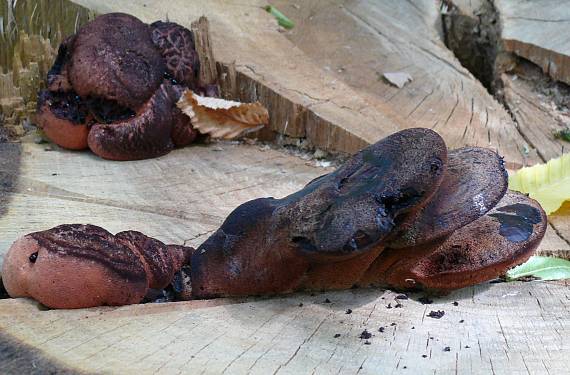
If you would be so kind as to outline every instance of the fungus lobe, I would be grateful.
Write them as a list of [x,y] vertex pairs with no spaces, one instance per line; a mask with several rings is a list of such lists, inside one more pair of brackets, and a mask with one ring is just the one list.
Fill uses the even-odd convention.
[[106,305],[121,305],[139,303],[147,292],[148,288],[160,288],[169,283],[173,276],[188,259],[193,249],[177,246],[169,246],[136,232],[121,232],[115,236],[98,226],[73,224],[75,225],[63,225],[44,231],[29,234],[21,238],[12,245],[5,257],[2,272],[4,286],[11,297],[31,297],[51,308],[79,308]]

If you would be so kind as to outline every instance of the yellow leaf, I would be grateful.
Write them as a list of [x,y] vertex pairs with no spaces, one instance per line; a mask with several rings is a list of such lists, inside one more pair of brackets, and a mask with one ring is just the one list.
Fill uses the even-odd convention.
[[540,164],[530,167],[526,167],[517,171],[509,177],[509,189],[524,193],[527,193],[541,204],[547,214],[549,214],[557,210],[565,201],[570,200],[570,153],[555,159],[552,159],[545,164]]

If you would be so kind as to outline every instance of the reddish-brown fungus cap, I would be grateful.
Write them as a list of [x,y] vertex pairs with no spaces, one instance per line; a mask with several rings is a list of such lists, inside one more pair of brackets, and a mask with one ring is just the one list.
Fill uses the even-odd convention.
[[291,241],[295,243],[301,252],[315,261],[326,261],[345,259],[358,255],[386,238],[391,232],[400,216],[425,204],[436,191],[442,180],[447,160],[447,150],[444,142],[438,134],[428,129],[415,128],[397,132],[362,150],[334,172],[313,181],[302,190],[282,200],[278,213],[290,222],[289,226]]
[[138,303],[145,295],[147,288],[147,281],[144,268],[138,256],[124,246],[116,242],[113,235],[101,228],[90,225],[62,225],[45,231],[32,233],[23,237],[14,243],[5,257],[2,272],[3,283],[11,297],[32,297],[48,307],[57,308],[79,308],[103,305],[120,305]]
[[166,245],[160,241],[136,231],[124,231],[116,234],[115,238],[117,242],[126,246],[139,256],[145,268],[149,288],[160,289],[165,288],[171,281],[175,273],[181,268],[183,264],[189,261],[194,248],[172,245]]
[[371,250],[350,259],[340,261],[325,263],[314,263],[310,265],[300,285],[300,289],[305,290],[319,291],[324,290],[341,290],[350,288],[358,283],[370,266],[384,249],[383,245],[377,245]]
[[466,147],[450,151],[448,155],[448,161],[441,185],[433,197],[426,206],[415,212],[391,234],[388,246],[394,248],[410,247],[430,242],[438,238],[446,236],[458,229],[482,216],[496,205],[506,192],[508,182],[507,173],[504,167],[502,158],[495,152],[488,149],[476,147]]
[[160,52],[152,42],[150,26],[130,15],[119,13],[110,13],[98,17],[93,21],[83,27],[77,34],[74,42],[68,71],[70,80],[75,91],[82,97],[98,97],[114,101],[123,106],[136,110],[151,97],[162,81],[165,68],[164,62]]
[[132,160],[156,157],[167,153],[174,147],[171,139],[172,125],[172,110],[174,106],[171,94],[170,83],[165,81],[154,94],[137,113],[136,116],[125,121],[108,124],[99,124],[93,125],[89,133],[88,140],[89,147],[94,153],[103,158],[113,160]]
[[120,232],[115,236],[98,226],[73,224],[75,225],[62,225],[45,231],[32,233],[23,237],[14,243],[5,258],[2,272],[4,285],[11,297],[31,297],[51,308],[80,308],[104,305],[126,305],[140,302],[149,288],[165,288],[171,281],[175,273],[190,259],[193,249],[189,247],[174,245],[168,245],[135,231]]
[[482,217],[456,231],[447,238],[432,244],[422,245],[414,248],[398,249],[388,249],[378,258],[362,280],[361,285],[380,284],[400,288],[409,288],[414,287],[444,292],[476,284],[493,279],[503,274],[509,269],[525,261],[531,256],[543,237],[547,226],[546,215],[538,203],[522,194],[509,191],[495,208]]
[[[335,172],[313,182],[300,191],[280,200],[265,198],[245,203],[231,213],[218,231],[202,244],[192,257],[191,278],[193,294],[199,298],[226,295],[250,295],[288,292],[300,288],[310,263],[320,263],[344,261],[370,251],[391,231],[397,216],[424,203],[433,194],[440,182],[446,160],[446,148],[442,139],[433,131],[425,129],[410,129],[395,134],[363,150]],[[334,275],[324,265],[305,286],[309,288]],[[344,283],[356,281],[360,275],[355,272],[346,277]],[[345,271],[350,273],[367,265]]]
[[220,228],[199,247],[192,256],[190,273],[193,297],[198,298],[207,298],[223,296],[236,296],[273,294],[295,291],[309,264],[306,258],[299,255],[295,247],[288,241],[287,230],[280,222],[275,220],[274,211],[280,201],[270,198],[262,198],[244,203],[233,211],[226,219]]
[[190,88],[194,88],[198,85],[199,59],[195,47],[193,35],[189,30],[182,26],[175,23],[169,22],[158,21],[151,24],[152,32],[152,40],[161,52],[165,60],[166,70],[169,75],[178,83],[182,84]]
[[[177,106],[173,106],[172,111],[172,131],[171,135],[173,143],[177,147],[183,147],[188,145],[194,141],[198,135],[198,131],[193,128],[190,117],[182,112]],[[172,85],[171,96],[174,103],[178,101],[185,88],[180,85]]]

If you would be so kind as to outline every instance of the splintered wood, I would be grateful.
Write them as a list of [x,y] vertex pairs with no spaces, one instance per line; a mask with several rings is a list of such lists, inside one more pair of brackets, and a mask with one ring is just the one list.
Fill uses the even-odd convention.
[[4,126],[10,135],[16,137],[24,134],[23,122],[32,120],[36,109],[36,97],[39,90],[45,87],[45,77],[57,53],[57,48],[63,37],[69,34],[93,17],[93,13],[66,0],[49,1],[45,0],[36,1],[4,1],[0,6],[0,75],[0,127]]
[[24,134],[22,123],[34,115],[36,108],[37,91],[45,86],[44,77],[52,64],[57,51],[50,45],[49,41],[38,35],[29,35],[21,33],[14,47],[13,69],[7,73],[0,73],[0,107],[3,118],[4,125],[11,135],[20,136]]

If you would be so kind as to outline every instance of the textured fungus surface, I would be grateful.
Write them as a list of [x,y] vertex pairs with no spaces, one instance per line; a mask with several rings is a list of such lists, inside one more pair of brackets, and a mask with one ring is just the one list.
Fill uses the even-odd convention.
[[[302,190],[280,200],[268,198],[254,200],[239,207],[228,217],[219,230],[200,247],[193,257],[191,274],[193,294],[198,297],[253,294],[280,293],[297,289],[310,267],[330,267],[319,264],[350,259],[373,250],[373,245],[381,241],[390,233],[400,215],[425,204],[440,184],[443,174],[447,151],[443,140],[435,132],[425,129],[410,129],[395,134],[361,151],[336,171],[309,184]],[[373,260],[363,256],[364,268]],[[321,270],[320,274],[328,274],[334,279],[334,273]]]
[[88,141],[89,148],[98,155],[106,159],[117,160],[133,160],[159,156],[167,153],[174,147],[171,139],[172,125],[172,112],[173,102],[169,92],[170,83],[166,80],[161,86],[139,111],[134,118],[127,121],[117,122],[109,124],[94,124],[89,132]]
[[152,41],[161,51],[166,64],[166,70],[172,79],[179,83],[189,87],[193,87],[197,86],[199,67],[199,62],[198,55],[195,49],[194,39],[192,33],[187,29],[175,23],[158,21],[151,24],[152,30]]
[[[114,236],[97,226],[67,225],[25,236],[13,245],[5,260],[3,276],[10,296],[31,296],[50,307],[75,307],[139,302],[149,288],[163,288],[169,283],[179,299],[274,294],[305,290],[345,289],[354,286],[387,286],[399,289],[424,289],[443,293],[493,279],[526,260],[539,245],[547,226],[545,213],[537,202],[519,193],[507,192],[507,178],[501,158],[490,150],[471,147],[448,151],[441,137],[431,130],[417,128],[398,132],[362,150],[335,171],[315,179],[299,191],[281,199],[259,198],[240,205],[226,219],[220,228],[195,251],[181,246],[165,245],[138,232],[121,232]],[[108,126],[111,130],[124,131],[125,145],[137,140],[137,131],[127,124]],[[110,152],[107,158],[131,152],[106,146],[101,152]],[[166,98],[173,85],[166,79],[159,92]]]
[[193,142],[197,135],[190,119],[177,108],[175,103],[180,97],[181,92],[188,88],[215,94],[216,89],[198,87],[199,62],[192,33],[176,23],[158,21],[149,26],[131,15],[119,13],[110,13],[98,17],[61,43],[57,57],[47,76],[48,88],[40,93],[38,101],[37,121],[49,139],[62,147],[70,149],[83,149],[88,147],[100,157],[115,160],[129,160],[155,157],[169,152],[174,146],[183,147]]
[[87,114],[85,109],[79,101],[77,96],[73,93],[63,93],[43,91],[38,98],[37,119],[38,124],[43,130],[47,137],[51,139],[57,139],[59,145],[65,148],[75,150],[81,150],[88,147],[87,140],[89,130],[86,121]]
[[75,225],[62,225],[45,231],[28,234],[14,243],[5,257],[2,272],[2,277],[5,288],[12,297],[32,297],[48,307],[57,308],[78,308],[105,305],[122,305],[140,302],[147,292],[148,288],[162,288],[168,284],[177,270],[189,259],[192,249],[179,246],[169,246],[136,232],[121,232],[115,236],[103,229],[95,226],[74,224]]
[[508,181],[502,158],[495,152],[491,150],[477,147],[467,147],[450,151],[449,158],[443,181],[436,194],[426,206],[417,212],[406,222],[401,225],[392,235],[393,240],[389,242],[390,247],[408,247],[428,242],[447,235],[478,218],[495,206],[507,190]]
[[387,249],[375,261],[361,281],[361,285],[378,285],[399,288],[416,288],[449,291],[499,277],[507,270],[527,260],[539,244],[546,230],[546,215],[538,203],[522,194],[509,191],[495,208],[486,215],[459,229],[448,237],[433,243],[405,249]]
[[69,77],[73,88],[82,97],[100,97],[115,101],[120,105],[130,108],[135,109],[142,105],[154,92],[162,81],[165,67],[160,51],[153,44],[151,38],[151,28],[133,16],[119,13],[113,13],[100,16],[82,28],[76,35],[70,58]]

